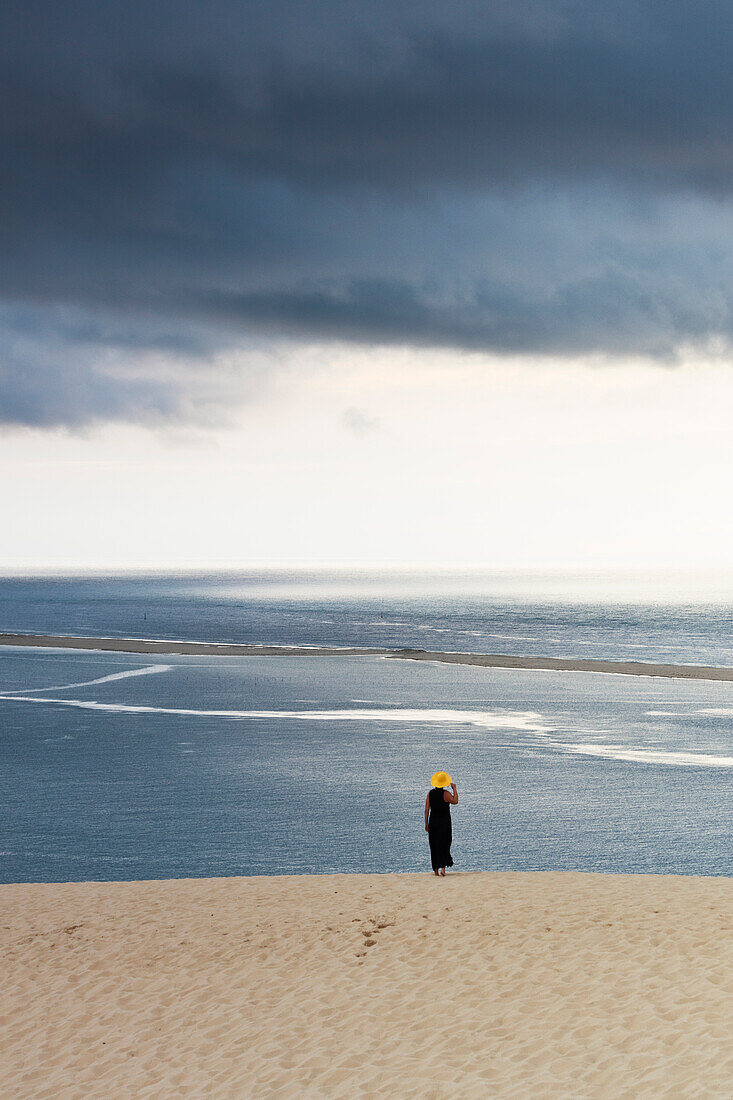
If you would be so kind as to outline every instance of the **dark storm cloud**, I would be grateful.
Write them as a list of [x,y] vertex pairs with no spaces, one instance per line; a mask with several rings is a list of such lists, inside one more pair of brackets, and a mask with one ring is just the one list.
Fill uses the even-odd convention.
[[209,423],[221,420],[222,396],[213,357],[221,340],[211,332],[180,323],[169,329],[154,321],[130,317],[114,318],[101,311],[84,312],[66,307],[1,306],[0,311],[0,423],[29,427],[81,429],[101,422],[120,419],[157,426],[170,420],[196,420]]
[[[733,268],[727,250],[733,168],[732,10],[726,3],[655,0],[598,5],[564,2],[487,3],[207,2],[48,3],[26,0],[0,9],[0,136],[0,293],[5,303],[0,365],[0,421],[47,424],[197,415],[184,362],[261,335],[557,354],[642,354],[669,358],[679,346],[729,339],[733,326],[727,295]],[[89,334],[85,340],[58,323],[58,309],[70,310]]]

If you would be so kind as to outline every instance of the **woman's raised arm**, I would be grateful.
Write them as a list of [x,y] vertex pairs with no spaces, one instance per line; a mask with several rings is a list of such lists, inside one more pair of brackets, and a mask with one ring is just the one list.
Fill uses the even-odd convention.
[[451,784],[451,792],[444,790],[444,800],[448,802],[453,805],[458,805],[458,794],[456,785],[453,781]]

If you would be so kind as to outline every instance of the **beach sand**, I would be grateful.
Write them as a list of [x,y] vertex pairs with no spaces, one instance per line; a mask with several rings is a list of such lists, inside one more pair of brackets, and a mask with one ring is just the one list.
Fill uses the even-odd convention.
[[729,879],[548,873],[480,873],[448,875],[335,875],[0,887],[3,972],[0,1000],[2,1094],[5,1100],[146,1097],[564,1097],[730,1097],[733,1093],[733,885]]

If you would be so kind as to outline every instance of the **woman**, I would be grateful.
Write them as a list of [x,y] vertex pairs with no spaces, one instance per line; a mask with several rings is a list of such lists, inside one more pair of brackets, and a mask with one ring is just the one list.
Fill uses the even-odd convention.
[[437,772],[431,777],[432,788],[428,793],[425,804],[425,829],[428,833],[433,871],[436,876],[445,876],[447,867],[454,866],[450,850],[452,839],[452,829],[450,805],[458,805],[457,786],[446,772]]

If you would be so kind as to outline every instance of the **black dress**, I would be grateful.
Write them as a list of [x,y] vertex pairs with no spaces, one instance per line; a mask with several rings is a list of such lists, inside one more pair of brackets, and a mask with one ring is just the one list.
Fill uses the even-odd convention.
[[443,788],[432,788],[429,793],[429,807],[428,832],[432,866],[433,870],[453,866],[453,861],[450,850],[452,839],[452,826],[450,810],[450,803],[445,801]]

